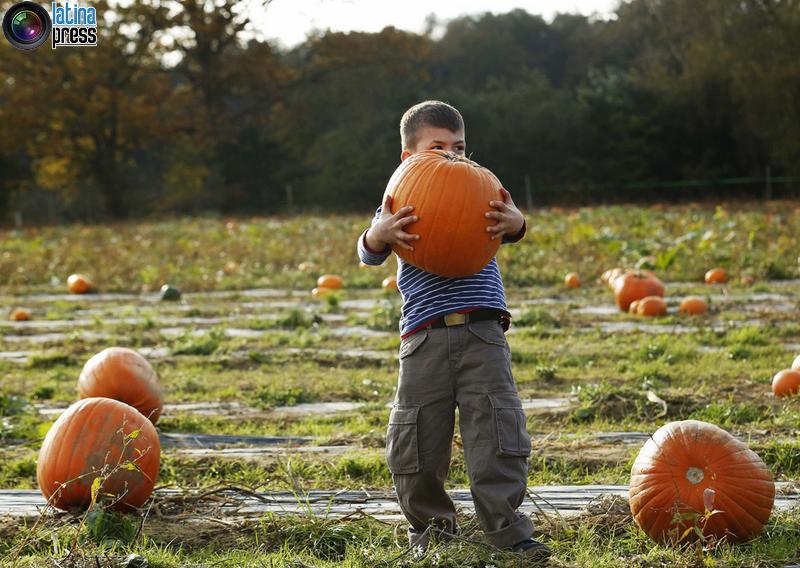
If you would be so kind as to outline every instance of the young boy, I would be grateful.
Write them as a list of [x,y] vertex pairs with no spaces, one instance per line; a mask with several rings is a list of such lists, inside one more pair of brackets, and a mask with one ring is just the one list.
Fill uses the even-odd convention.
[[[398,286],[404,301],[400,323],[401,335],[399,384],[387,431],[387,459],[402,510],[410,523],[409,543],[426,547],[432,531],[445,537],[456,532],[456,510],[444,487],[450,463],[456,405],[459,409],[460,430],[477,516],[491,544],[543,559],[550,555],[549,547],[532,539],[533,526],[528,516],[515,512],[527,494],[527,460],[532,446],[511,370],[510,353],[504,334],[510,320],[496,258],[475,275],[461,278],[447,278],[428,273],[398,258]],[[400,123],[403,160],[420,151],[437,149],[464,155],[466,147],[464,122],[457,109],[440,101],[424,101],[407,110]],[[386,195],[370,226],[358,239],[358,253],[363,263],[378,266],[390,255],[392,245],[411,250],[419,236],[405,232],[406,227],[417,220],[410,205],[390,213],[391,198]],[[491,238],[507,243],[519,241],[525,233],[525,220],[506,190],[502,190],[503,201],[489,201],[485,216],[497,222],[487,228]]]

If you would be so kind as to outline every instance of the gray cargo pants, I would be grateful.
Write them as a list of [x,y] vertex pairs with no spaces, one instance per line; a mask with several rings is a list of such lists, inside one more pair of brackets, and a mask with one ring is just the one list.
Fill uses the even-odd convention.
[[516,511],[526,495],[527,481],[527,459],[531,450],[531,441],[526,429],[525,417],[511,371],[510,351],[501,326],[497,321],[482,321],[444,328],[426,328],[403,340],[400,349],[400,371],[397,395],[390,416],[387,435],[387,457],[401,509],[410,523],[409,538],[412,545],[427,546],[429,534],[426,529],[431,523],[449,533],[456,532],[456,510],[444,488],[450,464],[456,405],[459,409],[459,423],[472,494],[478,519],[489,541],[497,547],[508,547],[532,536],[534,526],[528,517]]

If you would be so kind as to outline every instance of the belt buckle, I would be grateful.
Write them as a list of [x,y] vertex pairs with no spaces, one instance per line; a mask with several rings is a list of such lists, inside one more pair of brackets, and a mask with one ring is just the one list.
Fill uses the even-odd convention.
[[466,320],[466,315],[461,313],[452,313],[444,315],[444,319],[445,325],[449,327],[450,326],[461,325],[465,324]]

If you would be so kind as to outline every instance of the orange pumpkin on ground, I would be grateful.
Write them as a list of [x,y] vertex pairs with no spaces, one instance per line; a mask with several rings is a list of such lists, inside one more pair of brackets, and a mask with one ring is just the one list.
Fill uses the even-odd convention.
[[92,357],[84,366],[79,378],[77,387],[79,398],[106,397],[121,401],[134,407],[155,424],[163,410],[163,394],[157,375],[146,359],[135,351],[125,348],[113,347],[104,350]]
[[[695,540],[697,536],[691,527],[698,526],[704,536],[725,537],[733,541],[746,541],[760,534],[772,511],[775,491],[772,474],[758,455],[729,433],[714,425],[696,420],[688,420],[670,423],[658,429],[642,448],[632,467],[629,494],[630,509],[636,522],[655,541],[662,544],[673,544]],[[702,521],[700,517],[712,510],[717,512]]]
[[406,226],[406,232],[419,235],[420,239],[413,242],[413,251],[394,246],[393,251],[410,264],[437,275],[448,277],[462,277],[477,273],[490,262],[497,252],[502,238],[492,240],[487,228],[497,222],[484,216],[493,209],[488,203],[493,200],[502,201],[500,181],[487,169],[464,157],[437,150],[429,150],[413,154],[402,162],[389,181],[385,192],[392,196],[391,210],[393,214],[406,205],[414,206],[413,213],[419,220]]
[[313,298],[318,299],[322,299],[336,292],[333,288],[318,287],[314,287],[311,292]]
[[708,307],[706,302],[703,298],[696,296],[688,296],[681,301],[679,308],[679,313],[685,315],[702,315],[706,313]]
[[574,272],[569,272],[565,277],[564,282],[567,287],[572,288],[579,288],[581,285],[581,281],[578,273]]
[[722,268],[714,268],[706,272],[705,277],[705,284],[721,284],[726,283],[728,279],[727,272]]
[[92,287],[92,283],[86,276],[79,274],[71,274],[67,280],[67,286],[70,293],[75,294],[84,294],[89,292]]
[[647,271],[628,271],[614,279],[613,284],[613,289],[617,305],[621,311],[628,311],[631,302],[642,299],[649,296],[659,296],[663,297],[664,291],[664,284],[654,275]]
[[341,277],[337,275],[326,274],[319,277],[317,281],[317,287],[322,288],[335,289],[339,289],[343,287],[343,281]]
[[800,371],[793,369],[785,369],[780,371],[773,377],[772,386],[773,394],[778,397],[790,396],[797,394],[800,389]]
[[386,278],[382,281],[382,288],[386,290],[393,290],[397,291],[398,287],[396,277],[391,276]]
[[638,301],[636,312],[638,315],[650,317],[663,316],[667,314],[667,305],[661,296],[648,296]]
[[127,510],[141,507],[152,493],[159,472],[160,454],[160,442],[153,424],[134,408],[122,402],[106,398],[87,398],[74,403],[57,419],[48,432],[40,450],[37,465],[37,478],[40,490],[51,505],[62,510],[80,510],[89,507],[92,501],[92,486],[95,478],[106,478],[99,487],[98,501],[110,500],[109,507],[118,510]]
[[28,310],[21,308],[15,308],[11,313],[9,317],[13,321],[27,321],[31,319],[31,314]]

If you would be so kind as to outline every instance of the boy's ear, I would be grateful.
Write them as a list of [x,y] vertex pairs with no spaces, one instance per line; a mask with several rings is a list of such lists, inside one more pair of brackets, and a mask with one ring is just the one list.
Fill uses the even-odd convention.
[[401,162],[408,158],[413,153],[407,150],[403,150],[401,153]]

